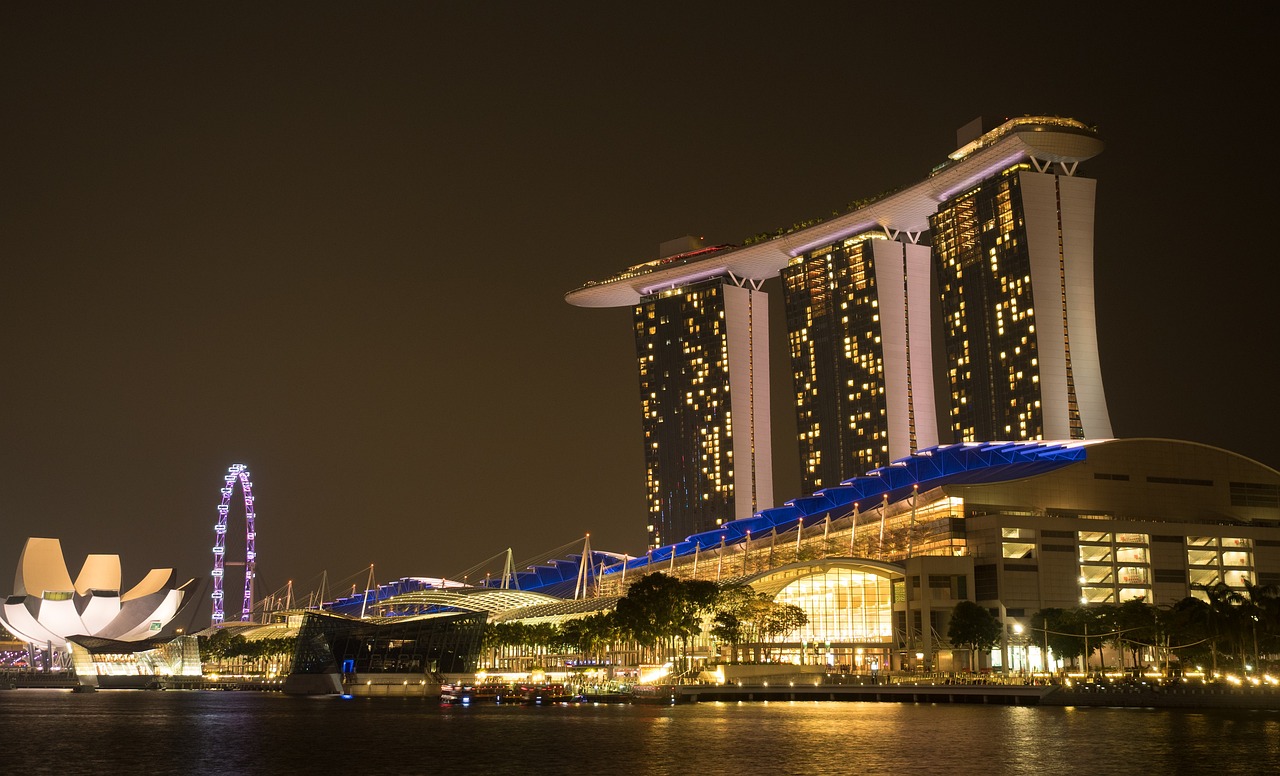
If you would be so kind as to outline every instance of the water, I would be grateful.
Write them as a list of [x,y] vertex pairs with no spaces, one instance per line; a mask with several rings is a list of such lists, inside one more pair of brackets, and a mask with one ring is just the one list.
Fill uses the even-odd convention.
[[834,702],[706,703],[675,706],[622,705],[526,707],[517,706],[445,707],[419,699],[302,698],[250,692],[168,691],[104,691],[87,695],[53,690],[0,691],[0,774],[332,774],[678,774],[701,776],[716,774],[969,774],[1126,774],[1280,774],[1280,711],[1175,710]]

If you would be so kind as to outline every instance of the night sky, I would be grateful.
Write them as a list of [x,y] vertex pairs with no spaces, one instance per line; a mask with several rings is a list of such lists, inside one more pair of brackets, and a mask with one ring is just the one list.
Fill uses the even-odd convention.
[[[1186,439],[1222,447],[1278,467],[1277,434],[1273,128],[1257,111],[1272,89],[1269,31],[1255,19],[1122,17],[1077,3],[1052,12],[1020,4],[904,4],[892,13],[853,3],[754,10],[722,3],[263,3],[10,3],[0,10],[0,247],[0,466],[0,593],[5,595],[25,536],[60,537],[74,576],[86,552],[121,553],[128,587],[150,566],[175,566],[181,578],[208,577],[222,474],[236,461],[250,466],[257,498],[260,595],[292,581],[301,597],[327,572],[330,586],[410,575],[453,576],[511,548],[521,562],[590,536],[593,548],[643,553],[646,521],[638,392],[629,309],[579,309],[563,301],[567,290],[657,256],[658,243],[690,234],[721,244],[843,209],[848,202],[920,180],[955,147],[955,130],[977,116],[1066,115],[1097,125],[1107,150],[1079,170],[1097,181],[1096,298],[1102,375],[1116,435]],[[777,497],[800,496],[785,386],[775,383]],[[775,374],[786,376],[784,340],[775,336]]]

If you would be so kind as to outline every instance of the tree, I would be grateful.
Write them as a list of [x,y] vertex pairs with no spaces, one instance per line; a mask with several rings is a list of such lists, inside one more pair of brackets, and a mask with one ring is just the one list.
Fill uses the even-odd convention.
[[729,611],[717,611],[713,618],[713,622],[710,632],[714,638],[730,646],[730,658],[731,662],[737,662],[737,655],[738,645],[744,640],[745,632],[745,625],[738,615]]
[[702,617],[711,612],[719,595],[719,588],[714,582],[703,580],[682,580],[657,571],[646,576],[629,587],[625,596],[619,600],[615,612],[616,622],[620,630],[642,645],[655,649],[661,646],[665,657],[670,656],[678,639],[683,643],[685,656],[687,661],[689,639],[701,631]]
[[1157,611],[1154,606],[1141,599],[1133,599],[1120,604],[1114,611],[1114,622],[1116,629],[1114,642],[1121,653],[1121,662],[1123,666],[1123,653],[1128,650],[1132,656],[1134,669],[1140,668],[1139,657],[1144,647],[1155,645],[1158,637]]
[[748,639],[748,634],[750,610],[759,596],[749,585],[737,584],[721,590],[715,604],[711,632],[712,637],[730,646],[730,660],[736,662],[738,658],[738,646]]
[[233,633],[230,629],[219,629],[209,637],[199,637],[199,645],[202,662],[220,662],[225,659],[242,656],[245,650],[246,640],[243,635]]
[[1193,585],[1193,589],[1200,591],[1204,594],[1207,606],[1199,610],[1208,632],[1211,655],[1211,666],[1214,674],[1218,673],[1218,651],[1224,647],[1230,648],[1238,646],[1243,669],[1243,627],[1244,623],[1237,605],[1244,602],[1244,596],[1220,581],[1212,585]]
[[560,639],[564,646],[589,659],[597,659],[601,651],[615,640],[616,632],[612,616],[606,612],[600,612],[567,621],[561,627]]
[[1102,661],[1102,646],[1105,641],[1114,639],[1115,625],[1115,607],[1108,604],[1077,607],[1070,611],[1068,626],[1074,633],[1082,634],[1084,663],[1085,671],[1089,670],[1092,653],[1096,648]]
[[1280,585],[1257,585],[1245,579],[1244,616],[1251,637],[1255,670],[1262,671],[1262,655],[1274,654],[1276,643],[1280,638]]
[[808,616],[801,607],[775,601],[771,595],[757,592],[748,585],[736,585],[720,591],[714,607],[714,617],[711,632],[713,636],[732,645],[731,659],[736,661],[738,645],[744,643],[760,644],[799,629],[808,623]]
[[1001,623],[986,608],[967,600],[958,603],[952,612],[948,629],[948,638],[952,645],[962,645],[970,648],[970,670],[974,670],[974,657],[978,651],[992,648],[1001,641],[1002,631]]
[[767,599],[762,608],[758,629],[762,636],[772,639],[798,630],[808,623],[808,616],[802,608],[796,605],[777,602],[771,599]]
[[1200,662],[1208,656],[1216,668],[1216,655],[1215,638],[1212,631],[1211,623],[1213,616],[1208,603],[1201,598],[1189,596],[1174,603],[1166,617],[1166,631],[1169,648],[1177,653],[1179,662],[1184,665]]
[[1039,611],[1031,617],[1031,629],[1038,633],[1043,645],[1053,652],[1056,657],[1065,659],[1069,657],[1073,660],[1084,652],[1085,640],[1077,631],[1078,623],[1073,610],[1050,607]]

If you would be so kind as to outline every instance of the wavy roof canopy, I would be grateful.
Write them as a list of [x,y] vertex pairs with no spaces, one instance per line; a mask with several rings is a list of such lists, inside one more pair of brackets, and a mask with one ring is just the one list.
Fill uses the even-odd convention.
[[448,589],[429,589],[405,593],[379,602],[379,609],[408,609],[412,607],[427,607],[437,611],[442,609],[472,612],[495,612],[557,602],[557,598],[542,593],[510,589],[478,588],[452,588]]

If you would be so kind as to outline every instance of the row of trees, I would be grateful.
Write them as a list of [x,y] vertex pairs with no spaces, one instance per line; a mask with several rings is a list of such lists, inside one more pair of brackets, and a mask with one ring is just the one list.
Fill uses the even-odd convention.
[[[1107,604],[1069,608],[1048,608],[1033,614],[1027,638],[1086,668],[1094,652],[1101,653],[1104,646],[1114,649],[1123,663],[1139,669],[1153,661],[1159,664],[1206,665],[1215,673],[1221,668],[1243,670],[1247,665],[1257,670],[1277,661],[1280,651],[1280,588],[1273,585],[1255,585],[1247,582],[1242,592],[1221,583],[1197,587],[1204,597],[1191,596],[1165,608],[1134,599],[1118,605]],[[990,649],[1002,643],[1003,625],[985,608],[971,602],[963,602],[954,609],[947,635],[954,646],[966,646],[975,652]]]
[[708,580],[684,580],[662,573],[652,573],[632,584],[613,610],[571,620],[559,626],[548,623],[526,624],[518,622],[491,624],[486,633],[487,647],[518,646],[531,647],[549,652],[565,651],[600,660],[606,652],[630,643],[648,651],[650,659],[656,662],[679,658],[678,672],[688,672],[691,642],[701,633],[704,621],[712,621],[711,635],[732,647],[735,661],[740,644],[760,642],[792,631],[807,624],[807,617],[800,607],[774,602],[770,596],[759,594],[744,584],[723,588]]
[[229,630],[219,630],[209,636],[199,638],[200,660],[206,665],[216,663],[221,667],[228,663],[234,663],[238,669],[247,673],[265,673],[268,667],[273,666],[279,671],[287,671],[297,645],[297,639],[292,637],[269,638],[250,640]]

